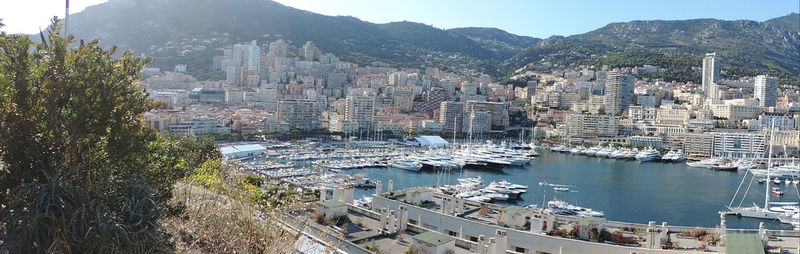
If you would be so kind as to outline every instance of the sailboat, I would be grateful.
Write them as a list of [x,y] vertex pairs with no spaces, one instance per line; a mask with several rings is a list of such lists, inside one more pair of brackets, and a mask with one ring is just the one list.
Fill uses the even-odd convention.
[[[725,211],[721,211],[722,214],[735,215],[737,216],[771,220],[778,219],[784,220],[788,217],[795,215],[790,212],[798,210],[797,202],[769,202],[770,194],[783,195],[782,191],[778,192],[773,188],[770,187],[770,181],[766,180],[764,206],[763,208],[754,203],[752,207],[732,206],[738,192],[747,176],[745,175],[742,180],[736,193]],[[774,135],[774,121],[773,119],[770,136],[770,143],[768,155],[768,159],[766,173],[766,179],[770,179],[770,172],[772,153],[772,147]],[[747,196],[746,191],[742,198],[743,199]],[[774,207],[770,207],[770,205],[774,205]],[[757,177],[754,174],[753,178]]]

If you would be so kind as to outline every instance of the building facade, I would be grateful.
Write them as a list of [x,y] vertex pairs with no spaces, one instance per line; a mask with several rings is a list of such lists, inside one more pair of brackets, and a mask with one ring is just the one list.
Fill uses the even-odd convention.
[[286,122],[291,130],[300,130],[307,131],[319,129],[321,128],[321,115],[322,109],[319,102],[312,100],[279,100],[277,106],[277,117],[279,122]]
[[589,115],[574,113],[567,115],[566,123],[568,135],[572,137],[612,137],[616,136],[619,130],[619,118],[614,116],[604,115]]
[[370,92],[366,90],[361,91],[355,91],[346,97],[345,120],[354,120],[358,125],[359,131],[370,131],[372,127],[372,122],[374,113],[375,101],[375,96]]
[[445,131],[452,131],[462,129],[458,127],[463,126],[464,110],[464,104],[460,102],[444,101],[440,103],[439,121]]
[[719,76],[719,65],[717,65],[715,61],[716,53],[707,53],[703,60],[702,81],[702,91],[706,98],[714,100],[718,99],[717,95],[718,93],[717,84]]
[[632,103],[633,99],[634,81],[633,77],[616,71],[610,71],[607,76],[606,85],[607,89],[606,90],[607,94],[611,97],[606,106],[606,113],[615,114],[619,114],[628,109]]
[[754,98],[759,101],[759,105],[763,107],[769,107],[776,106],[777,100],[778,87],[777,86],[778,80],[776,77],[772,77],[765,75],[759,75],[755,78],[754,87]]
[[714,133],[713,153],[714,157],[739,158],[763,158],[766,145],[766,139],[764,134],[758,133]]

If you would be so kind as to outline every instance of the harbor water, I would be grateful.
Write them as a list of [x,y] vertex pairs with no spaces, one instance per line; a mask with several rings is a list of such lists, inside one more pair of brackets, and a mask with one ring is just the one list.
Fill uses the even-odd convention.
[[[523,168],[513,167],[500,171],[470,170],[457,170],[447,173],[438,173],[429,171],[415,172],[389,168],[372,168],[344,171],[351,174],[366,173],[370,178],[382,181],[385,192],[388,180],[393,180],[395,190],[412,187],[457,184],[457,178],[481,176],[485,184],[495,181],[506,180],[510,182],[529,186],[528,192],[523,194],[520,200],[500,204],[523,206],[533,204],[541,205],[555,197],[573,204],[605,212],[608,220],[638,223],[667,221],[669,225],[715,227],[720,223],[718,211],[724,210],[731,201],[742,179],[746,175],[744,171],[736,172],[714,171],[703,168],[690,168],[684,163],[637,162],[542,151],[534,163]],[[753,180],[742,206],[763,205],[765,185]],[[729,228],[755,229],[762,220],[730,216],[726,218]],[[798,185],[787,184],[776,185],[786,192],[780,197],[770,194],[771,201],[798,201]],[[783,225],[776,221],[764,221],[767,227],[773,229],[791,229],[790,225]],[[738,199],[732,204],[736,207],[741,201],[741,197],[750,182],[750,175],[742,186]],[[356,191],[356,198],[373,194],[375,190],[360,190]],[[557,186],[569,187],[569,192],[552,190]]]

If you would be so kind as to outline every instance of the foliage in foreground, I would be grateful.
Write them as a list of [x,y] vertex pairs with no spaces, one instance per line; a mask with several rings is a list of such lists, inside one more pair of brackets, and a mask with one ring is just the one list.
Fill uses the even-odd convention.
[[252,253],[287,253],[292,251],[292,245],[299,235],[286,231],[273,221],[274,208],[299,204],[299,195],[293,191],[291,186],[281,186],[266,184],[260,176],[250,175],[236,164],[217,160],[208,160],[184,181],[176,185],[175,196],[172,201],[175,207],[185,207],[185,211],[179,216],[169,218],[164,220],[169,232],[173,234],[174,241],[178,243],[178,248],[199,249],[204,252],[219,253],[241,252]]
[[170,200],[173,185],[205,160],[219,158],[212,141],[159,135],[145,126],[140,115],[156,106],[137,83],[141,69],[149,60],[137,58],[130,51],[115,57],[116,48],[104,51],[96,40],[71,49],[67,46],[73,38],[60,38],[58,21],[54,20],[53,29],[37,44],[23,36],[0,34],[0,161],[4,164],[0,174],[0,225],[7,227],[7,247],[13,252],[115,252],[146,253],[171,251],[173,246],[159,219],[164,217],[166,201]]
[[195,185],[180,181],[175,187],[173,203],[185,209],[179,215],[166,218],[162,222],[172,237],[177,246],[176,250],[180,252],[189,252],[194,251],[206,253],[290,253],[298,235],[282,229],[268,218],[268,214],[263,213],[248,204]]

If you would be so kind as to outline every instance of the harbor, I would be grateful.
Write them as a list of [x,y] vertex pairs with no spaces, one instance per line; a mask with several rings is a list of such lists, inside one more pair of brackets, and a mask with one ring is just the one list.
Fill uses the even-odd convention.
[[[459,184],[459,179],[480,177],[485,188],[491,183],[505,182],[527,186],[526,191],[513,198],[486,199],[482,200],[505,205],[546,207],[548,202],[558,199],[576,205],[604,212],[609,220],[637,223],[646,223],[653,220],[668,221],[673,225],[713,227],[719,224],[719,212],[725,210],[746,174],[747,170],[721,171],[692,167],[684,163],[646,162],[598,157],[582,156],[540,148],[536,158],[523,165],[508,165],[504,167],[481,167],[476,155],[460,157],[453,150],[412,147],[385,144],[367,149],[321,148],[320,144],[292,144],[279,147],[269,153],[241,161],[266,176],[290,182],[305,188],[333,188],[339,184],[349,183],[356,186],[355,199],[373,194],[376,181],[387,183],[392,179],[395,189],[419,187],[441,187]],[[728,217],[728,228],[755,229],[761,221],[770,229],[792,229],[791,225],[783,224],[776,220],[760,220],[732,215]],[[775,185],[784,195],[769,195],[770,202],[798,202],[798,185],[784,182]],[[764,202],[764,185],[755,185],[744,198],[739,197],[736,202],[747,206],[755,202]],[[402,161],[417,163],[418,168],[402,168],[392,165]],[[301,147],[318,153],[300,155],[290,152]],[[310,150],[304,146],[320,146]],[[516,149],[521,154],[529,151]]]

